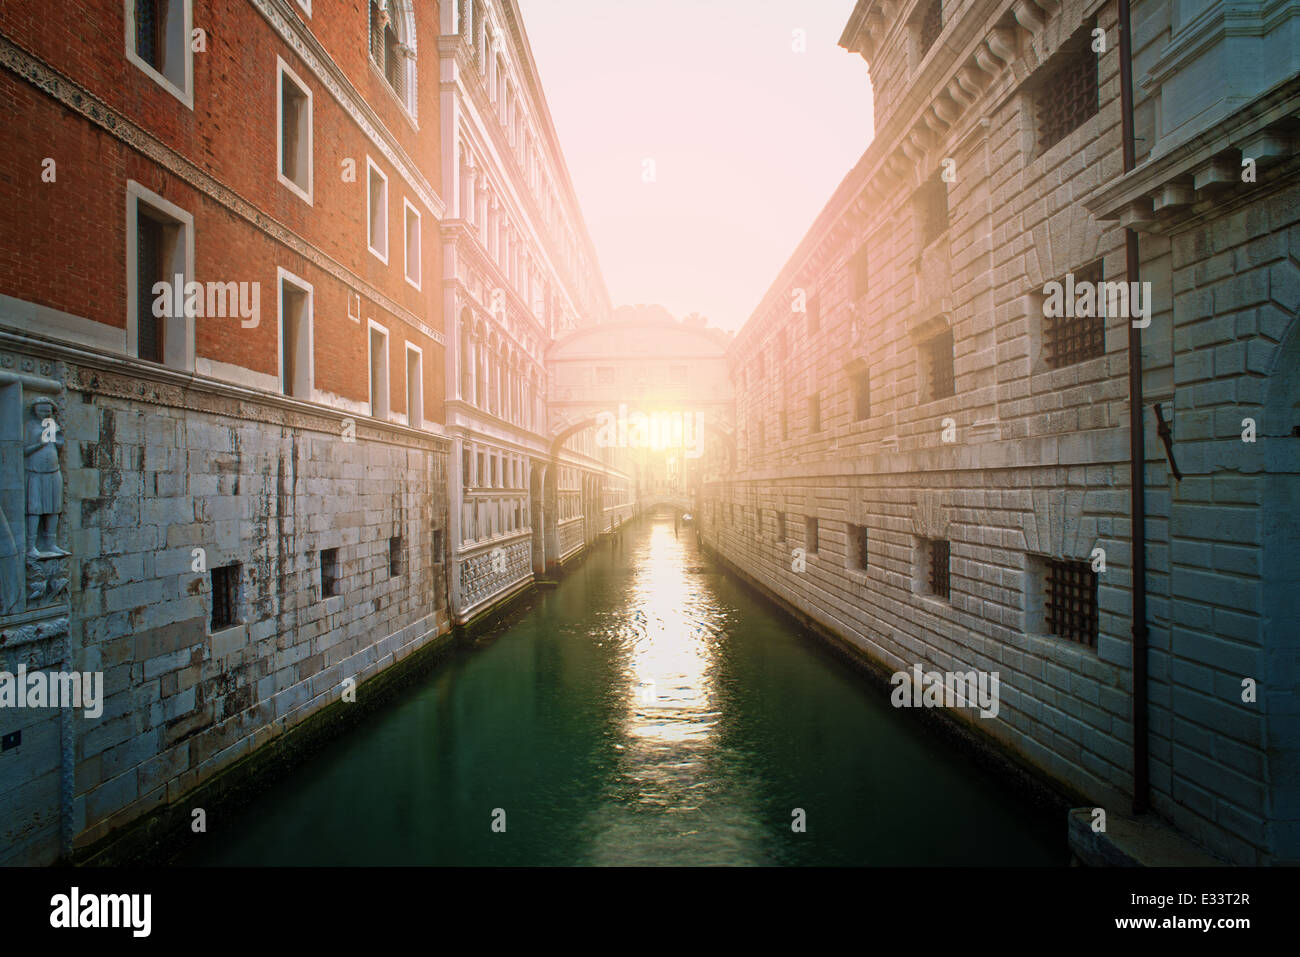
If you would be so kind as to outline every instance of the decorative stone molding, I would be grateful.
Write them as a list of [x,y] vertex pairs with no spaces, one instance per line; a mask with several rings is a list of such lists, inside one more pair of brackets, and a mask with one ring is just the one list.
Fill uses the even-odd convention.
[[1025,259],[1026,273],[1031,286],[1041,288],[1046,282],[1058,279],[1067,272],[1088,264],[1100,256],[1104,233],[1102,225],[1082,207],[1076,204],[1070,204],[1032,229],[1032,241],[1027,246]]
[[1096,538],[1095,522],[1083,519],[1084,488],[1037,490],[1033,492],[1033,512],[1025,513],[1023,527],[1026,551],[1061,559],[1088,560]]
[[917,493],[917,499],[913,507],[912,520],[913,533],[918,537],[939,540],[948,539],[951,520],[951,508],[945,503],[946,493],[935,490],[922,490]]

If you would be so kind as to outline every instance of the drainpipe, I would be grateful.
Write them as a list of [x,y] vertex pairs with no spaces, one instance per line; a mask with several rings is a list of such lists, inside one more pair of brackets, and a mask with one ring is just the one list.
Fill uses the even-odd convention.
[[[1133,813],[1141,815],[1148,810],[1149,784],[1148,701],[1148,637],[1145,584],[1145,456],[1141,332],[1130,320],[1128,346],[1131,512],[1132,610]],[[1135,168],[1136,160],[1130,6],[1130,0],[1118,0],[1123,157],[1123,169],[1126,174]],[[1129,283],[1140,282],[1138,234],[1130,227],[1126,232],[1126,278]]]

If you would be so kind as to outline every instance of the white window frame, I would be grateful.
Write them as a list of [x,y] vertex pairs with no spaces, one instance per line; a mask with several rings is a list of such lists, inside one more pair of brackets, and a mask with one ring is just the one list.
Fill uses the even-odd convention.
[[[403,204],[404,272],[406,281],[417,290],[421,289],[422,273],[422,218],[419,209],[404,196]],[[407,217],[411,214],[415,215],[416,239],[415,278],[411,277],[411,269],[409,235]]]
[[[420,347],[408,341],[405,345],[405,360],[404,369],[407,380],[406,384],[407,412],[408,425],[413,428],[420,429],[424,428],[423,352]],[[410,358],[413,353],[416,357],[418,374],[414,383],[418,408],[413,410],[412,405],[412,383],[410,373]]]
[[[126,349],[128,356],[138,357],[138,304],[140,295],[153,296],[152,290],[138,290],[138,260],[137,239],[138,209],[141,202],[172,222],[181,232],[184,284],[195,279],[194,216],[133,180],[128,180],[126,187],[126,240],[127,298]],[[195,367],[195,316],[185,316],[183,297],[179,313],[165,318],[163,366],[193,373]]]
[[[282,267],[277,267],[277,373],[281,393],[289,397],[305,400],[310,400],[314,392],[314,288],[312,284]],[[285,390],[284,347],[284,287],[286,282],[300,292],[305,294],[304,319],[306,326],[306,386],[304,395],[295,395]]]
[[[389,348],[390,344],[389,331],[383,326],[372,319],[367,319],[367,355],[368,401],[371,417],[387,420],[390,413],[391,369]],[[383,351],[384,387],[382,392],[376,392],[374,380],[374,358],[372,350],[373,331],[378,331],[383,337]],[[380,399],[382,409],[376,409],[375,397]]]
[[[373,255],[386,265],[388,264],[388,242],[390,229],[387,217],[387,210],[389,198],[388,188],[389,184],[388,177],[369,155],[367,155],[366,206],[367,247]],[[372,229],[371,201],[372,187],[372,178],[376,174],[384,183],[382,203],[383,237],[383,245],[382,249],[375,247]]]
[[[314,181],[314,117],[313,98],[311,89],[288,64],[285,60],[277,55],[276,110],[276,168],[278,181],[309,205],[313,205]],[[306,97],[306,179],[307,185],[305,189],[285,175],[283,167],[283,121],[283,85],[287,76]]]
[[124,0],[125,40],[125,51],[127,59],[175,97],[189,109],[193,110],[194,94],[193,53],[192,43],[193,27],[193,0],[168,0],[180,4],[183,11],[183,22],[181,42],[183,61],[183,82],[179,85],[141,58],[136,51],[135,0]]

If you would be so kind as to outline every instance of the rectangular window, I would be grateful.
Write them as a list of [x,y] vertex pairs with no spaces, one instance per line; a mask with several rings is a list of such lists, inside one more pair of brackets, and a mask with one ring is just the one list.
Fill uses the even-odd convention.
[[462,487],[466,488],[470,487],[471,481],[471,464],[470,451],[467,449],[462,449]]
[[475,475],[475,482],[476,486],[481,488],[487,486],[486,477],[484,453],[478,452],[476,458],[476,463],[477,467]]
[[194,232],[192,215],[130,179],[127,184],[126,234],[127,238],[127,353],[141,359],[160,363],[177,370],[194,371],[194,317],[186,317],[184,285],[194,276]]
[[807,517],[805,521],[805,549],[807,554],[814,554],[818,552],[819,548],[819,523],[817,518],[813,517]]
[[312,316],[313,298],[311,286],[280,267],[278,273],[280,308],[279,325],[280,347],[280,381],[282,394],[310,400],[312,391]]
[[921,5],[922,12],[918,26],[920,53],[923,59],[941,34],[943,25],[942,0],[922,0]]
[[193,107],[193,52],[190,40],[192,29],[192,0],[125,0],[126,58],[188,107]]
[[868,249],[865,242],[859,248],[850,261],[850,271],[853,282],[853,294],[855,299],[860,298],[867,293],[869,284],[868,259]]
[[278,121],[279,181],[308,203],[312,202],[313,179],[312,122],[312,95],[310,90],[282,59],[278,59]]
[[138,295],[136,353],[139,358],[158,363],[162,363],[164,322],[154,315],[155,297],[152,292],[157,282],[171,283],[171,278],[166,275],[164,248],[164,225],[142,209],[137,215],[137,266],[138,274],[137,287],[142,294]]
[[942,180],[942,171],[938,171],[917,190],[914,198],[922,249],[927,248],[947,231],[949,226],[949,218],[947,184]]
[[1034,90],[1034,108],[1037,149],[1040,154],[1053,146],[1099,112],[1099,58],[1092,48],[1091,36],[1095,21],[1090,21],[1074,33],[1047,62],[1040,67],[1030,81]]
[[237,563],[210,569],[210,575],[212,594],[212,611],[210,631],[216,631],[230,627],[238,623],[238,592],[241,566]]
[[400,577],[404,571],[404,561],[405,555],[403,541],[403,536],[389,537],[389,571],[390,577]]
[[319,584],[322,599],[335,596],[340,594],[339,569],[339,548],[330,548],[320,550],[320,580]]
[[820,400],[819,394],[814,394],[808,398],[808,406],[809,432],[817,432],[821,430]]
[[[1060,368],[1105,354],[1105,316],[1100,298],[1103,293],[1103,262],[1099,260],[1074,273],[1074,289],[1080,288],[1081,284],[1088,283],[1098,294],[1092,316],[1050,316],[1044,313],[1043,359],[1050,368]],[[1061,312],[1067,312],[1063,301]],[[1077,311],[1070,307],[1069,312]]]
[[436,565],[442,564],[444,560],[444,531],[438,527],[432,530],[431,542],[432,562]]
[[783,543],[786,539],[786,513],[782,511],[775,512],[776,522],[776,540]]
[[954,339],[950,328],[929,340],[923,348],[924,357],[926,364],[925,373],[928,386],[927,393],[927,400],[934,400],[954,395],[955,387],[954,360]]
[[788,412],[783,408],[779,413],[781,439],[784,440],[788,439]]
[[808,329],[809,335],[814,334],[820,330],[820,306],[819,297],[815,294],[808,297],[806,305],[807,311]]
[[950,597],[950,543],[946,540],[926,540],[926,551],[929,593],[947,601]]
[[868,542],[868,530],[866,526],[850,524],[848,528],[848,543],[850,563],[852,568],[862,571],[869,569]]
[[406,394],[408,425],[413,428],[423,428],[424,418],[423,393],[422,350],[407,342],[406,349]]
[[1091,647],[1096,647],[1099,627],[1097,576],[1088,562],[1066,561],[1047,559],[1043,597],[1044,622],[1048,633]]
[[870,404],[869,375],[867,371],[863,370],[852,375],[851,382],[854,421],[860,422],[870,418]]
[[387,221],[388,181],[386,176],[371,159],[367,156],[368,207],[367,228],[367,240],[369,250],[384,263],[388,263],[388,226]]
[[371,320],[369,327],[369,399],[371,416],[378,418],[387,418],[389,413],[389,381],[388,338],[386,330]]
[[405,228],[405,276],[407,281],[417,289],[421,287],[421,216],[419,212],[408,200],[404,200]]

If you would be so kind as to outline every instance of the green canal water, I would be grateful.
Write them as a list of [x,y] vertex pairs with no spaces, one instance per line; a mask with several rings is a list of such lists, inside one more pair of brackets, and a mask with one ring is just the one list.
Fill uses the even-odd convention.
[[[676,533],[670,512],[627,526],[621,543],[606,544],[509,624],[456,650],[401,696],[309,758],[240,811],[209,816],[207,835],[198,835],[176,863],[214,865],[436,864],[533,865],[1053,865],[1066,863],[1065,816],[1037,806],[926,727],[916,713],[891,708],[886,694],[812,637],[800,632],[701,556],[689,526]],[[795,809],[802,809],[806,831],[792,830]]]

